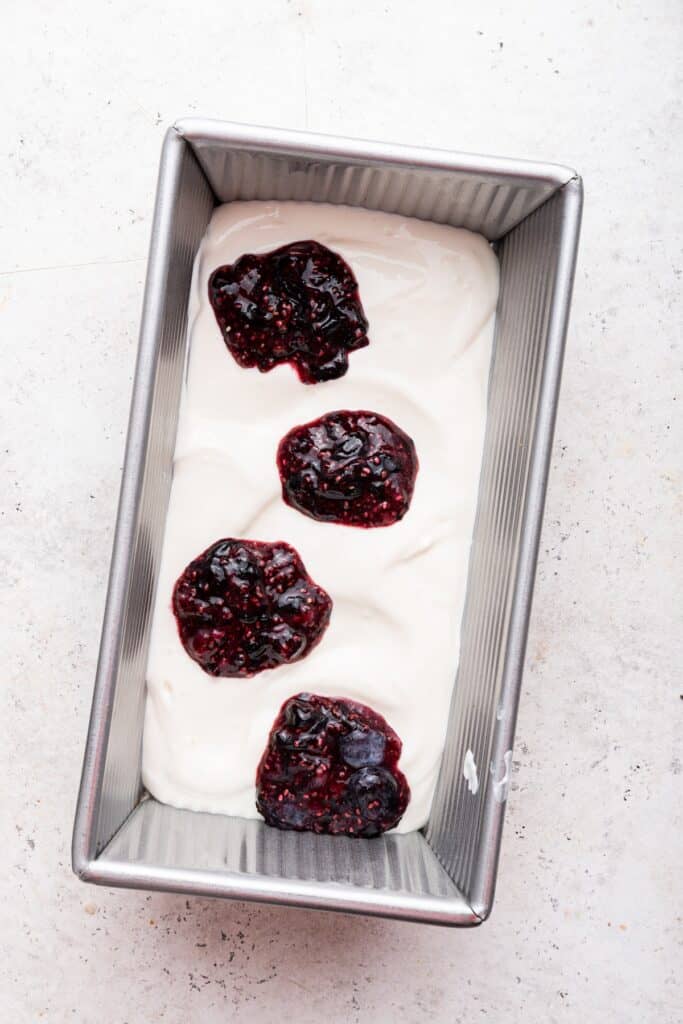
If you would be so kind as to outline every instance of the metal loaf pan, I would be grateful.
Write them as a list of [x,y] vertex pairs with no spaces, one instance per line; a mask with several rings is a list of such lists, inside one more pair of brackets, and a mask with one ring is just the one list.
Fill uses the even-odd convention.
[[[574,171],[558,166],[364,142],[200,120],[183,120],[170,129],[163,146],[124,470],[100,654],[73,837],[73,868],[83,880],[100,884],[182,892],[380,915],[448,925],[475,925],[487,917],[492,905],[516,717],[581,214],[582,184]],[[194,256],[216,203],[255,198],[343,203],[437,221],[482,232],[497,248],[501,273],[485,447],[458,666],[445,753],[429,823],[423,831],[368,840],[325,837],[273,830],[259,822],[180,810],[159,804],[142,790],[140,772],[146,665],[152,608],[172,473],[172,460],[185,355],[187,303]],[[472,795],[462,771],[467,750],[479,768],[480,789]]]

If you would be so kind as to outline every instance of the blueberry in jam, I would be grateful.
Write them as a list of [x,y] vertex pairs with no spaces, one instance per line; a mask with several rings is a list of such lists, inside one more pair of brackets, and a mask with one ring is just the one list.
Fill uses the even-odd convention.
[[189,564],[174,585],[172,604],[181,641],[188,655],[210,675],[224,677],[247,677],[261,671],[298,660],[307,655],[319,641],[330,620],[332,600],[309,576],[298,553],[285,542],[272,543],[226,538],[216,542]]
[[392,829],[400,820],[410,800],[410,791],[405,777],[398,767],[402,746],[400,739],[382,716],[365,705],[349,700],[302,693],[285,701],[274,723],[257,771],[257,808],[269,825],[284,829],[370,838]]
[[349,266],[339,255],[317,242],[306,240],[289,244],[263,255],[244,254],[234,264],[218,267],[209,279],[209,298],[226,345],[241,367],[257,367],[263,373],[282,363],[292,363],[304,383],[310,384],[342,377],[348,370],[348,354],[367,345],[367,321],[361,303],[356,280]]
[[293,428],[279,443],[277,461],[285,503],[317,520],[361,527],[384,527],[397,522],[406,514],[412,498],[419,460],[412,439],[388,418],[369,411],[335,411],[309,423]]

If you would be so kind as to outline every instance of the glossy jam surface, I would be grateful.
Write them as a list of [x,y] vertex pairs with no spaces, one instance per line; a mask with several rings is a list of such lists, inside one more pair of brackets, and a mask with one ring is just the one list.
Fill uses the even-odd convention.
[[330,596],[310,578],[298,553],[287,544],[227,538],[217,541],[189,564],[175,584],[172,603],[181,641],[188,655],[210,675],[225,677],[245,677],[301,659],[318,643],[329,622],[332,606]]
[[293,363],[303,383],[311,384],[342,377],[348,369],[348,353],[368,345],[367,321],[361,304],[356,280],[350,268],[339,255],[318,242],[307,240],[286,245],[263,255],[244,254],[235,263],[217,268],[209,279],[209,298],[227,347],[240,365],[265,372],[282,363]]
[[398,824],[410,800],[410,791],[405,777],[398,767],[402,745],[400,739],[383,717],[365,705],[351,701],[302,693],[285,701],[271,730],[267,746],[257,770],[257,808],[269,825],[284,829],[369,838],[377,836]]
[[368,528],[388,526],[402,519],[409,508],[418,469],[418,460],[414,443],[408,435],[389,419],[371,411],[335,411],[309,423],[293,428],[280,442],[277,459],[284,501],[302,513],[321,521]]

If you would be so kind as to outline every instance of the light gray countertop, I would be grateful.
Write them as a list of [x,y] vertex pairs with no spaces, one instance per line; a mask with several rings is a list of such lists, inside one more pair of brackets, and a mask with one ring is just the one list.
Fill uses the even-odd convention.
[[[29,0],[4,12],[0,50],[3,144],[0,156],[0,335],[2,339],[2,649],[5,656],[2,786],[0,1017],[13,1024],[43,1020],[117,1024],[316,1021],[656,1022],[680,1021],[681,793],[681,547],[682,495],[680,397],[681,267],[681,10],[679,0],[578,0],[568,5],[526,0],[519,4],[350,0],[166,1],[45,3]],[[93,680],[122,457],[158,157],[165,126],[186,113],[566,163],[583,173],[586,191],[584,223],[496,904],[484,927],[461,932],[364,919],[85,887],[69,873],[70,833]]]

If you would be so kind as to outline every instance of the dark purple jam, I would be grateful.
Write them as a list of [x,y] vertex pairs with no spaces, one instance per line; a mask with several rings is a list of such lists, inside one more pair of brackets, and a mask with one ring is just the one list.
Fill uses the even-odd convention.
[[175,584],[172,603],[181,641],[188,655],[210,675],[224,677],[248,677],[258,672],[301,659],[318,643],[330,620],[332,600],[309,576],[298,553],[288,544],[227,538],[218,541],[189,564]]
[[400,739],[382,716],[365,705],[348,700],[302,693],[285,701],[270,732],[268,743],[257,770],[257,808],[269,825],[282,829],[370,838],[377,836],[398,824],[409,802],[410,791],[405,777],[398,767],[402,746]]
[[406,514],[412,498],[418,466],[417,454],[412,439],[389,419],[370,411],[335,411],[304,425],[293,428],[280,442],[277,459],[284,501],[292,507],[317,520],[359,527],[384,527],[397,522]]
[[317,242],[307,240],[292,243],[262,255],[243,254],[234,264],[219,267],[212,273],[209,283],[209,298],[226,345],[240,366],[267,372],[281,363],[292,363],[304,383],[310,384],[342,377],[348,370],[348,354],[367,345],[367,321],[361,304],[356,280],[349,266],[339,255]]

